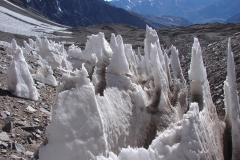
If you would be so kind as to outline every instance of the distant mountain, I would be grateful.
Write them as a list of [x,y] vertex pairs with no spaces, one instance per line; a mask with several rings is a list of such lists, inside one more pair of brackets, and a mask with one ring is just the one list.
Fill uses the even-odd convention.
[[[135,13],[130,12],[123,9],[117,8],[104,2],[97,0],[39,0],[20,0],[22,2],[26,5],[36,9],[42,13],[46,16],[58,23],[61,24],[73,27],[82,26],[87,26],[97,24],[108,23],[131,24],[129,25],[145,28],[146,24],[154,28],[159,28],[146,19]],[[18,0],[8,0],[14,3],[18,3],[20,1]]]
[[145,15],[147,16],[142,16],[144,17],[151,21],[154,24],[160,27],[160,29],[162,24],[162,27],[180,26],[188,26],[194,24],[190,22],[186,19],[181,17],[171,16],[159,16],[149,15]]
[[202,23],[223,22],[227,19],[237,14],[240,10],[239,11],[240,5],[240,1],[238,0],[222,0],[205,8],[200,10],[196,13],[191,14],[188,16],[186,18],[194,23]]
[[238,13],[239,13],[240,4],[240,0],[183,0],[138,0],[140,1],[132,0],[120,0],[118,1],[111,1],[110,3],[118,7],[126,9],[140,14],[149,15],[157,15],[155,16],[169,15],[183,17],[194,23],[201,23],[224,22],[225,20]]
[[240,13],[237,14],[230,18],[225,21],[224,23],[236,23],[234,24],[240,23]]
[[[183,18],[170,16],[161,17],[155,16],[142,16],[138,14],[116,7],[109,3],[107,3],[102,0],[40,0],[42,1],[34,0],[8,0],[14,3],[31,11],[34,10],[31,8],[37,9],[33,12],[39,11],[37,14],[45,15],[47,17],[60,24],[69,26],[73,27],[82,26],[86,26],[98,24],[108,23],[131,24],[129,25],[145,28],[146,24],[156,29],[161,27],[178,26],[187,26],[192,24],[192,23]],[[127,2],[138,2],[133,0]]]
[[129,0],[121,0],[117,1],[111,1],[110,3],[118,7],[126,9],[140,14],[151,15],[161,16],[164,15],[170,15],[175,16],[186,17],[191,13],[196,12],[214,3],[220,1],[218,0],[210,0],[212,1],[206,0],[200,0],[202,1],[196,0],[141,0],[137,1]]

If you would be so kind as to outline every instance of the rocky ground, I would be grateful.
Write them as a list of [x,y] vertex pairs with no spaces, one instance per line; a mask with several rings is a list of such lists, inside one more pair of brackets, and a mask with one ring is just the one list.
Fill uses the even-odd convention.
[[[49,124],[51,107],[54,103],[57,88],[36,82],[35,84],[40,94],[40,97],[38,101],[32,101],[12,96],[7,87],[7,69],[10,64],[13,57],[13,51],[10,49],[0,45],[0,114],[0,126],[2,130],[0,134],[0,159],[30,159],[33,155],[33,153],[42,142],[44,139],[44,133],[45,127]],[[195,25],[187,27],[176,27],[164,28],[157,30],[160,40],[161,45],[165,49],[169,48],[172,44],[178,48],[179,52],[179,57],[181,61],[182,69],[186,79],[189,68],[191,57],[191,49],[193,42],[193,37],[198,37],[202,47],[204,64],[207,69],[208,78],[210,85],[213,100],[217,108],[218,114],[220,119],[223,119],[225,114],[223,96],[223,83],[226,78],[227,70],[227,43],[228,37],[232,37],[232,46],[236,68],[237,86],[239,92],[240,90],[240,24],[207,24],[205,25]],[[87,37],[87,35],[96,34],[100,31],[105,33],[106,39],[110,40],[111,33],[120,34],[122,35],[124,43],[129,43],[133,45],[133,49],[141,48],[141,52],[143,53],[144,40],[145,36],[145,30],[140,28],[129,26],[131,25],[107,24],[103,24],[88,27],[70,28],[67,30],[72,32],[71,37],[73,38],[64,38],[52,39],[56,41],[66,41],[65,49],[72,43],[79,45],[83,49],[84,49]],[[0,41],[5,41],[10,42],[14,37],[21,47],[23,44],[23,40],[27,40],[28,37],[0,32]],[[24,55],[29,65],[36,70],[37,66],[36,60],[30,55]],[[55,77],[59,80],[62,76],[55,71]],[[55,32],[54,35],[64,35],[64,33]],[[170,55],[168,50],[165,51]]]
[[[12,96],[7,87],[7,74],[6,76],[7,69],[11,62],[13,55],[13,50],[2,46],[0,46],[0,52],[1,56],[0,61],[1,70],[0,77],[0,97],[1,95],[0,107],[1,119],[0,124],[2,131],[0,134],[0,138],[1,158],[4,159],[12,158],[13,159],[28,159],[32,157],[34,152],[43,140],[45,126],[49,124],[51,107],[54,102],[56,88],[37,82],[35,84],[40,94],[40,99],[37,101],[33,101]],[[36,60],[30,55],[24,55],[28,63],[31,67],[37,69]]]

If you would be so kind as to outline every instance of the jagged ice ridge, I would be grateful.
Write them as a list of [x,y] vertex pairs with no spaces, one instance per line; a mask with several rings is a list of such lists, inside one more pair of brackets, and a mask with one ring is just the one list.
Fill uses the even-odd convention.
[[[33,79],[49,85],[57,86],[57,94],[55,104],[52,108],[50,125],[46,127],[46,136],[48,143],[39,147],[39,159],[97,159],[101,160],[159,159],[224,159],[223,149],[224,145],[223,135],[225,129],[230,128],[232,136],[232,158],[237,160],[240,149],[240,117],[236,85],[235,71],[230,39],[228,46],[228,76],[224,84],[226,112],[225,122],[219,120],[216,112],[216,108],[212,101],[206,70],[203,63],[201,48],[197,38],[194,38],[190,68],[188,73],[190,82],[190,93],[183,75],[176,47],[171,46],[171,59],[161,48],[160,42],[156,31],[147,26],[144,44],[144,54],[142,55],[139,49],[136,54],[130,44],[124,44],[121,36],[112,34],[110,44],[106,41],[103,32],[89,37],[84,51],[72,44],[66,52],[63,44],[56,43],[45,38],[36,37],[36,42],[29,38],[29,43],[24,42],[24,47],[20,48],[14,40],[9,44],[3,43],[16,51],[13,61],[8,70],[8,87],[12,94],[20,97],[37,100],[38,95],[37,90],[33,85]],[[31,68],[26,62],[23,55],[31,53],[39,59],[39,68],[30,75]],[[53,70],[58,70],[63,74],[61,79],[58,83],[53,75]],[[173,78],[170,73],[170,65],[173,72]],[[173,80],[173,93],[170,89]],[[190,100],[188,100],[188,94],[190,94]],[[17,70],[15,66],[19,66]]]

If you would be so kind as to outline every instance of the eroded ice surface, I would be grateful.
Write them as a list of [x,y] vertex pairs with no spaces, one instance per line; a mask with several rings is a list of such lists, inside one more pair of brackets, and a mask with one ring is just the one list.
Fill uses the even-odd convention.
[[[147,26],[143,57],[139,50],[137,55],[130,44],[124,44],[121,36],[112,34],[110,45],[106,40],[103,33],[89,36],[85,50],[73,45],[66,52],[63,45],[44,38],[36,37],[36,42],[30,39],[28,43],[24,41],[24,48],[25,54],[33,53],[34,56],[39,56],[39,68],[33,76],[40,81],[49,81],[53,75],[54,69],[64,74],[57,86],[57,95],[55,104],[52,108],[51,118],[52,122],[46,129],[47,145],[41,147],[39,154],[40,159],[121,159],[154,159],[224,159],[223,146],[223,135],[225,127],[225,123],[219,120],[211,96],[206,70],[203,63],[201,49],[198,39],[194,37],[191,62],[189,71],[190,89],[189,93],[182,71],[178,51],[175,46],[171,46],[171,58],[163,51],[156,31]],[[237,159],[239,151],[239,105],[237,97],[233,56],[229,46],[228,55],[228,77],[225,83],[226,124],[230,126],[233,139],[233,158]],[[18,53],[22,53],[20,47],[13,41],[10,46]],[[169,65],[171,65],[174,77],[171,77]],[[173,86],[173,93],[169,88]],[[56,86],[56,80],[52,79]],[[188,100],[188,94],[190,94],[190,100]],[[50,67],[43,66],[48,64]]]

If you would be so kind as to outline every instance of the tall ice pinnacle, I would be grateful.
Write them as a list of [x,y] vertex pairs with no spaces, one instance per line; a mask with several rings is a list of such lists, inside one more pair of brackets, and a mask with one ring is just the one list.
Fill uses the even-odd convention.
[[228,45],[228,57],[227,78],[225,82],[224,83],[224,89],[225,99],[226,113],[225,122],[227,123],[226,125],[231,127],[232,141],[232,159],[235,160],[239,159],[240,145],[240,111],[239,99],[236,86],[236,81],[235,68],[233,54],[231,48],[231,38],[229,38]]

